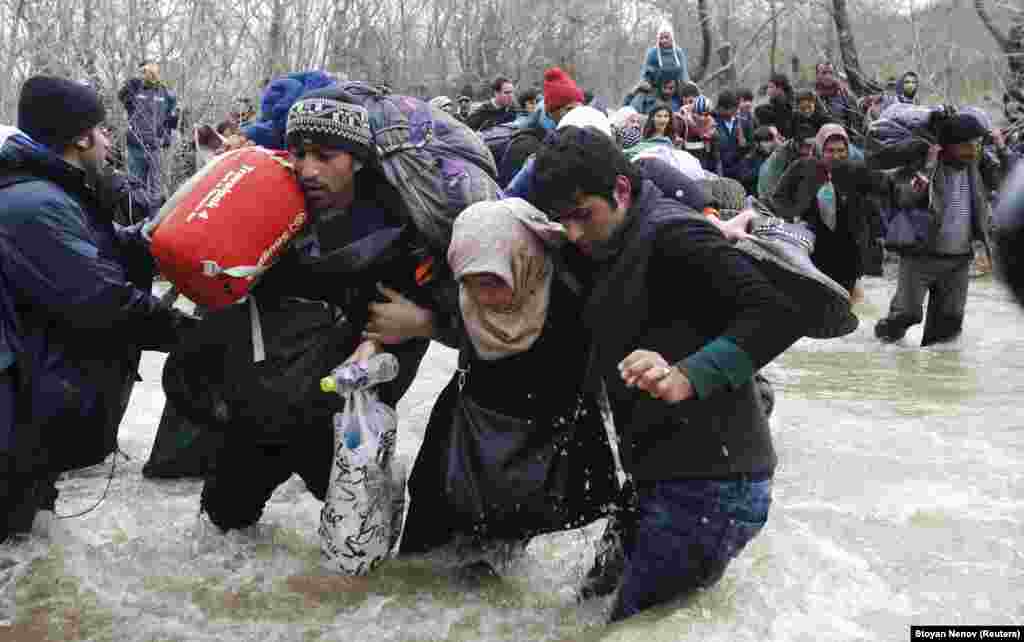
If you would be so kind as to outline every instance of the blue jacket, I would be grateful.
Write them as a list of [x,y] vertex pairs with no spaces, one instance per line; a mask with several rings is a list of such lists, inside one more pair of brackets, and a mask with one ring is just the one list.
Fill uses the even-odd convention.
[[127,111],[128,121],[127,144],[136,147],[143,147],[147,149],[158,149],[177,126],[176,96],[163,85],[147,86],[141,78],[134,78],[127,81],[117,95]]
[[[716,134],[723,176],[743,182],[742,161],[753,140],[753,135],[751,123],[736,116],[731,133],[727,128],[724,121],[716,115],[715,119],[716,125]],[[744,138],[744,145],[740,147],[739,132],[742,127]]]
[[86,181],[85,173],[21,135],[7,140],[0,151],[0,219],[0,367],[8,376],[0,395],[15,398],[15,413],[0,428],[0,453],[11,454],[21,470],[58,472],[97,463],[116,447],[116,434],[136,372],[140,349],[168,349],[177,340],[182,314],[161,307],[157,298],[133,284],[151,275],[152,265],[140,259],[140,248],[130,245],[131,230],[114,226],[109,211]]
[[650,48],[646,54],[641,76],[655,87],[667,80],[674,79],[679,84],[690,81],[687,57],[685,51],[677,47],[662,49],[656,46]]

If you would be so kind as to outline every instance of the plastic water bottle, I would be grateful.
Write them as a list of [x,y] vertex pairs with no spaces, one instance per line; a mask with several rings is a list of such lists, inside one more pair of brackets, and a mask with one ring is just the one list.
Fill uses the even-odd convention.
[[399,367],[398,359],[391,353],[382,353],[370,357],[364,366],[354,362],[341,365],[334,369],[331,374],[321,380],[321,389],[325,392],[334,392],[343,396],[360,390],[364,390],[397,378]]
[[336,434],[341,432],[345,447],[351,450],[358,448],[362,441],[361,429],[359,424],[354,415],[339,412],[334,415],[333,421]]
[[[357,363],[347,363],[335,368],[330,375],[321,380],[321,389],[325,392],[348,396],[361,391],[365,391],[377,385],[395,379],[399,370],[398,358],[389,353],[381,353],[369,358],[364,366]],[[333,420],[336,433],[342,434],[345,446],[351,450],[357,449],[362,444],[362,432],[356,411],[352,412],[335,414]],[[347,403],[357,403],[351,397]]]

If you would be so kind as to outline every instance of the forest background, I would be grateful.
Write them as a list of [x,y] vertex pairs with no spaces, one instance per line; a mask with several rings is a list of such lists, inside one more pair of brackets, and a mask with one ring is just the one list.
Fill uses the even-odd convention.
[[290,71],[320,68],[343,78],[389,84],[395,91],[427,98],[444,93],[452,97],[471,89],[478,100],[489,97],[488,84],[496,75],[507,75],[521,88],[540,85],[544,68],[557,64],[570,71],[579,83],[614,107],[639,79],[642,60],[661,23],[673,25],[677,44],[687,50],[691,75],[711,97],[721,88],[744,86],[758,91],[773,70],[788,73],[795,85],[812,83],[815,62],[832,60],[856,93],[865,93],[910,69],[920,73],[922,102],[998,105],[1008,84],[1020,85],[1024,76],[1024,0],[230,0],[0,0],[0,71],[0,123],[15,123],[18,88],[26,77],[39,73],[61,74],[94,84],[108,103],[111,123],[116,129],[125,112],[115,103],[117,90],[145,58],[160,62],[164,81],[176,93],[187,124],[222,121],[237,98],[250,97],[258,107],[260,91],[268,79]]

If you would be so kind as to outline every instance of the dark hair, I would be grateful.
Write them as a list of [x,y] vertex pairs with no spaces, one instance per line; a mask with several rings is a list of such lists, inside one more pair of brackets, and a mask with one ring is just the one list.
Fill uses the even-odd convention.
[[787,75],[783,73],[774,73],[769,77],[769,82],[781,88],[787,97],[787,98],[792,99],[793,95],[793,88]]
[[574,205],[579,194],[600,196],[612,206],[616,206],[614,196],[616,177],[621,175],[630,180],[634,199],[638,197],[641,189],[641,180],[638,170],[629,161],[613,140],[595,128],[581,128],[569,126],[558,130],[556,139],[542,146],[535,158],[533,184],[536,207],[548,212],[557,212]]
[[763,125],[756,128],[753,133],[753,140],[756,142],[766,142],[774,139],[774,134],[771,132],[773,125]]
[[738,104],[737,95],[731,90],[724,90],[718,94],[716,102],[716,111],[735,109],[738,108]]
[[737,90],[736,94],[739,101],[744,101],[754,102],[754,94],[752,90],[748,88],[742,88]]
[[525,107],[526,102],[531,100],[535,101],[537,100],[537,96],[540,92],[535,88],[531,88],[526,90],[521,91],[517,97],[517,102],[521,107]]
[[680,96],[684,98],[689,97],[695,97],[700,95],[700,90],[697,84],[689,81],[682,83],[679,92]]
[[509,79],[503,76],[498,76],[491,85],[491,87],[494,93],[497,93],[501,91],[504,84],[507,83],[512,83]]
[[666,135],[670,140],[674,140],[676,136],[674,115],[670,106],[665,103],[658,103],[647,115],[647,119],[642,134],[642,138],[646,139],[650,137],[654,134],[655,130],[654,115],[661,111],[667,111],[669,115],[669,121],[666,127]]

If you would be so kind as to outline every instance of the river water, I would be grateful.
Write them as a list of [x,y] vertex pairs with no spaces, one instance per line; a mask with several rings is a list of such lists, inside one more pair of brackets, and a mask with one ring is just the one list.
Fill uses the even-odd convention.
[[[348,579],[318,570],[318,505],[296,477],[277,490],[256,532],[219,536],[197,521],[199,481],[150,481],[140,477],[162,411],[161,356],[147,353],[119,443],[131,461],[120,461],[106,501],[84,517],[60,521],[50,536],[0,548],[0,604],[14,625],[0,626],[0,640],[101,640],[143,642],[377,640],[410,641],[512,640],[717,641],[906,640],[911,624],[1024,624],[1024,350],[1020,339],[1024,317],[990,276],[972,280],[964,335],[954,344],[920,350],[920,326],[901,343],[881,346],[872,336],[873,322],[886,311],[894,279],[866,279],[867,302],[856,307],[863,323],[855,334],[833,341],[802,340],[767,369],[778,394],[772,426],[780,458],[770,522],[713,589],[607,629],[603,623],[608,604],[603,599],[576,605],[573,588],[587,569],[601,526],[536,539],[498,582],[472,588],[454,582],[449,555],[390,562],[369,578]],[[403,404],[399,453],[412,462],[432,403],[456,364],[453,352],[435,345]],[[102,494],[109,467],[96,467],[61,482],[60,513],[85,510]]]

